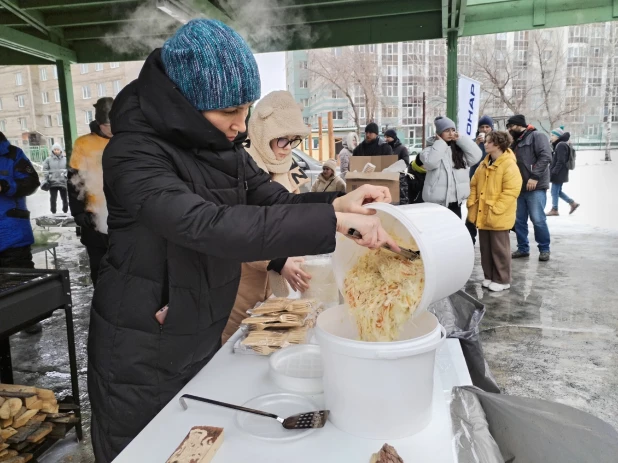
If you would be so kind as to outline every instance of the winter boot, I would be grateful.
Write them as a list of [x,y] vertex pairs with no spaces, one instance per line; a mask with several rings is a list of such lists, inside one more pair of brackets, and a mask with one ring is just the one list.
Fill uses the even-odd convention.
[[548,251],[546,252],[541,252],[539,257],[539,261],[546,262],[550,260],[550,252]]
[[552,208],[549,212],[546,213],[547,218],[548,217],[553,216],[559,216],[559,213],[557,209]]
[[580,204],[573,201],[574,202],[570,203],[570,210],[569,214],[571,214],[575,212],[580,206]]
[[525,253],[518,250],[512,253],[512,257],[513,259],[529,257],[530,255],[530,253]]

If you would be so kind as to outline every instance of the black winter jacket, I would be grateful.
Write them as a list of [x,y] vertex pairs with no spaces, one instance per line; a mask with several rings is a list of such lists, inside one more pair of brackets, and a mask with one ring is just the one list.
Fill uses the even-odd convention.
[[512,148],[516,156],[517,162],[522,178],[522,192],[527,191],[526,186],[529,179],[533,179],[538,181],[536,190],[548,190],[550,183],[550,164],[552,160],[552,152],[548,137],[530,126],[524,133],[513,142]]
[[[110,115],[114,134],[103,155],[104,188],[108,206],[109,250],[102,262],[92,304],[88,350],[89,358],[88,383],[93,415],[93,445],[98,463],[109,463],[212,357],[219,347],[220,339],[236,297],[241,263],[283,257],[329,253],[335,249],[336,217],[331,203],[338,194],[328,193],[291,194],[257,166],[243,148],[244,133],[232,143],[191,106],[165,75],[159,49],[147,59],[137,80],[128,85],[117,97]],[[167,304],[169,308],[163,326],[156,321],[155,313]]]
[[398,160],[403,160],[408,168],[410,164],[409,154],[408,150],[405,145],[404,146],[398,138],[392,142],[388,144],[392,147],[393,154],[398,155]]
[[570,138],[570,132],[565,132],[553,145],[553,156],[550,170],[551,174],[551,183],[561,184],[569,182],[569,175],[568,162],[570,154],[570,148],[568,142]]
[[353,156],[373,156],[392,155],[393,153],[391,146],[379,137],[372,141],[364,140],[355,148],[353,152]]

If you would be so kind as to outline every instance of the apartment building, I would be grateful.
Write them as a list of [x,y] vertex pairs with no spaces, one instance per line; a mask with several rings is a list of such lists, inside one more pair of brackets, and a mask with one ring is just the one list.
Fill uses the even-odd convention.
[[[63,123],[60,105],[60,96],[56,65],[10,66],[0,66],[0,129],[14,145],[28,147],[29,134],[40,134],[42,142],[49,147],[54,143],[59,143],[64,147]],[[136,78],[142,66],[143,62],[103,63],[72,65],[71,69],[78,136],[89,133],[89,124],[94,118],[94,104],[98,98],[106,96],[115,97],[124,86]]]
[[[612,122],[618,122],[618,68],[611,84],[608,79],[607,59],[618,57],[615,43],[609,44],[610,27],[614,27],[614,37],[618,37],[618,25],[614,23],[600,23],[535,31],[526,31],[460,38],[458,52],[458,72],[481,81],[482,96],[481,112],[503,119],[517,111],[525,114],[532,123],[546,131],[563,124],[577,143],[585,145],[600,144],[604,133],[604,121],[609,109],[604,96],[609,83],[612,94]],[[444,39],[413,42],[389,43],[351,47],[354,53],[372,54],[380,71],[378,107],[372,119],[383,128],[395,128],[403,142],[410,145],[421,143],[422,138],[433,133],[433,118],[446,112],[446,45]],[[307,123],[316,126],[318,116],[333,110],[336,127],[356,127],[351,104],[334,85],[330,85],[314,71],[318,65],[312,51],[296,51],[286,53],[287,87],[304,106],[303,114]],[[358,114],[358,125],[360,132],[369,119],[360,89],[351,88]],[[427,126],[426,133],[422,133],[422,103],[423,91],[426,97]],[[327,51],[331,56],[327,63],[336,63],[341,50],[335,48]]]

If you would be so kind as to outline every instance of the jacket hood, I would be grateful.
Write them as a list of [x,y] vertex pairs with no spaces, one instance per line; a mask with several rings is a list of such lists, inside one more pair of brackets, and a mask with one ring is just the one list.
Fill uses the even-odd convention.
[[567,142],[569,141],[571,136],[570,132],[564,132],[556,141],[554,144],[555,145],[558,143],[563,142]]
[[288,172],[291,168],[293,159],[291,153],[282,160],[277,159],[270,145],[271,140],[281,137],[293,135],[305,138],[309,133],[309,128],[303,121],[301,109],[290,92],[284,91],[275,91],[268,94],[257,103],[249,121],[248,128],[249,137],[251,142],[251,153],[254,158],[256,153],[267,168],[267,172],[274,173],[281,173]]
[[[496,167],[510,159],[516,162],[516,157],[513,151],[509,148],[491,165]],[[491,167],[489,163],[491,159],[491,155],[487,155],[483,161],[482,161],[487,167]]]
[[342,140],[342,146],[350,151],[353,151],[356,146],[358,146],[359,140],[358,134],[354,132],[349,132]]
[[60,156],[64,156],[64,151],[60,145],[56,143],[52,145],[51,150],[51,154],[55,155],[53,151],[57,149],[61,151],[61,152]]
[[236,144],[242,143],[246,137],[246,133],[240,133],[233,143],[226,138],[225,134],[216,128],[197,110],[191,105],[167,76],[160,56],[161,50],[156,48],[146,60],[137,80],[128,85],[117,97],[110,113],[111,124],[114,136],[125,132],[139,132],[158,136],[177,146],[187,149],[207,149],[216,151],[230,149]]
[[426,139],[426,146],[433,146],[433,145],[436,141],[438,137],[436,136],[431,136]]

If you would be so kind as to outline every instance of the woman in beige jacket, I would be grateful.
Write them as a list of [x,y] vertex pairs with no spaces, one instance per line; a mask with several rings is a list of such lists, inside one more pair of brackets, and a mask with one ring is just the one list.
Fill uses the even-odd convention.
[[[300,192],[300,186],[310,181],[308,177],[293,160],[291,153],[293,148],[297,147],[309,133],[308,127],[304,124],[300,107],[288,91],[274,91],[262,98],[255,107],[248,124],[248,136],[251,144],[247,150],[259,166],[271,175],[272,180],[279,183],[295,194]],[[240,283],[236,300],[229,319],[222,336],[223,344],[237,330],[242,320],[247,317],[246,311],[258,303],[266,300],[273,293],[278,296],[285,297],[289,295],[288,282],[295,291],[304,291],[309,288],[308,281],[311,277],[301,269],[303,257],[292,257],[266,261],[243,263]]]
[[336,160],[330,159],[323,164],[323,172],[318,177],[311,190],[313,192],[341,192],[345,193],[346,189],[346,183],[341,177],[336,175]]

